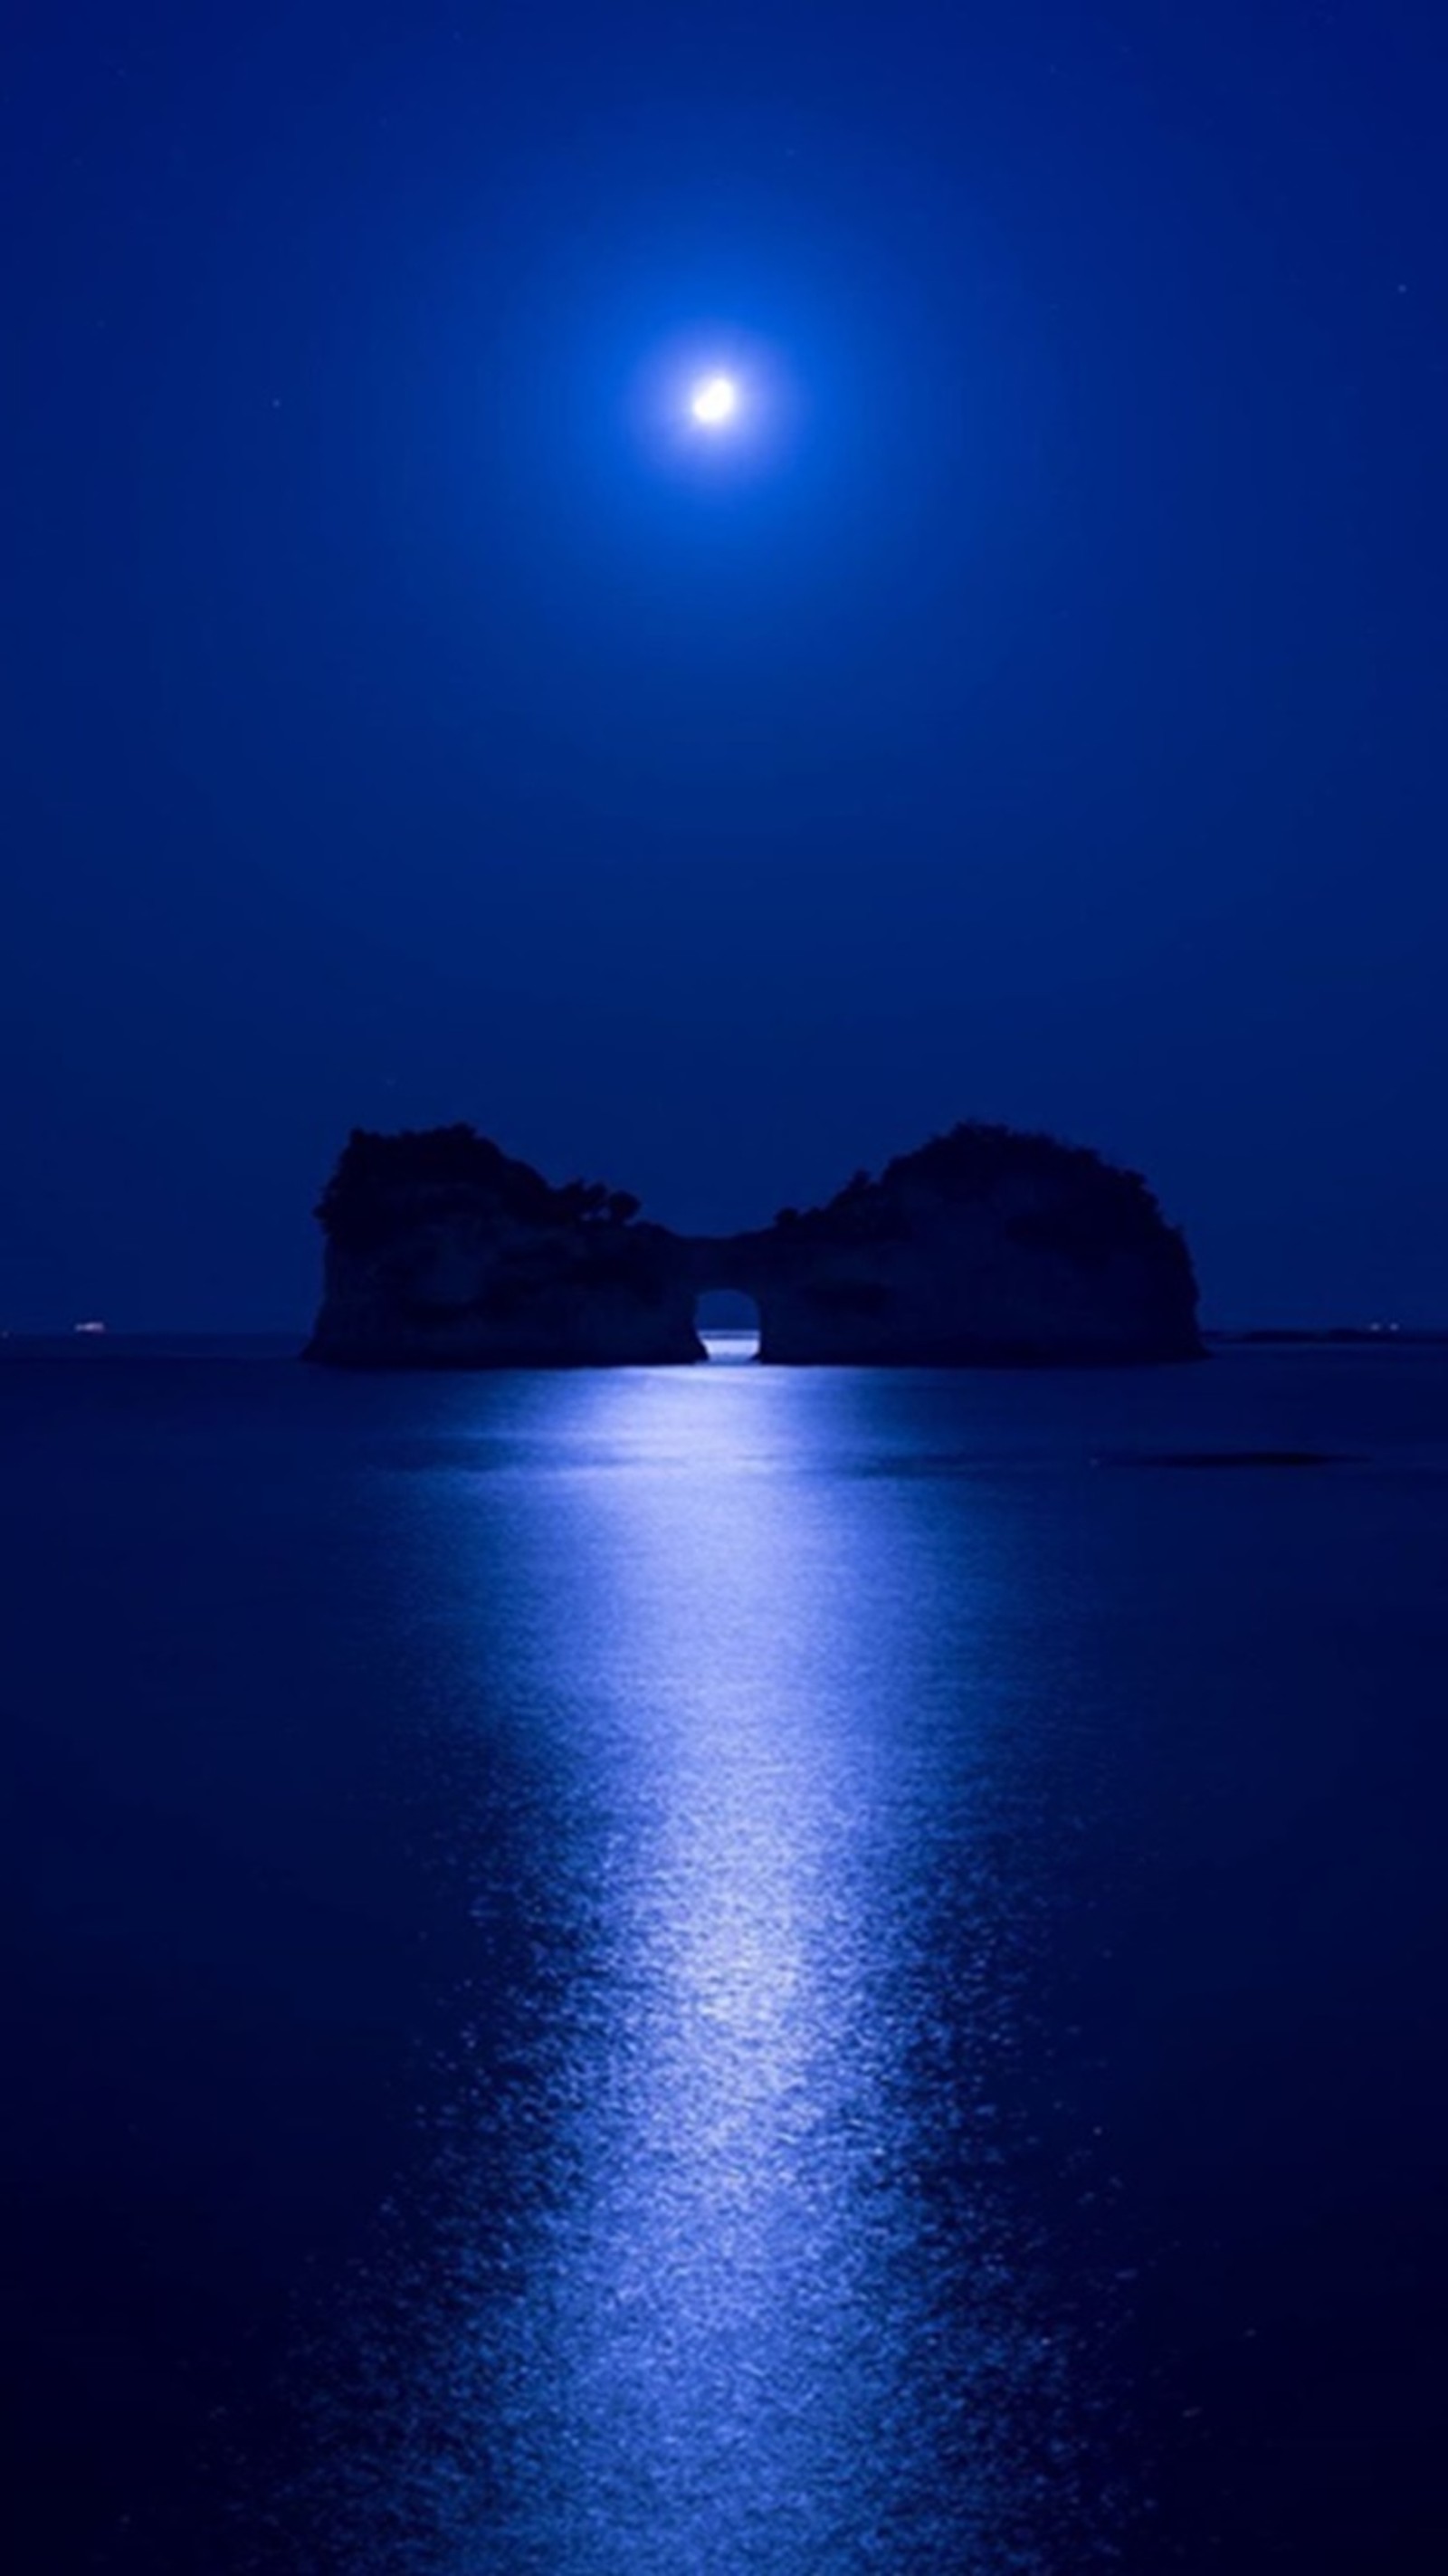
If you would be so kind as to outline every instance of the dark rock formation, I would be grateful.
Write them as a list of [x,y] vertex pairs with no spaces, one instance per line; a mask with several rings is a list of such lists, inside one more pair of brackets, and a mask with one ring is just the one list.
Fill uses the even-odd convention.
[[876,1181],[861,1173],[822,1208],[782,1211],[771,1227],[726,1238],[686,1238],[641,1221],[632,1196],[576,1181],[558,1188],[465,1125],[389,1136],[354,1130],[317,1211],[327,1240],[325,1294],[308,1356],[319,1361],[362,1366],[481,1367],[679,1363],[704,1357],[693,1316],[702,1291],[741,1289],[760,1306],[762,1360],[789,1363],[965,1365],[1131,1363],[1199,1357],[1195,1283],[1187,1247],[1139,1176],[1051,1138],[967,1123],[890,1163]]
[[325,1295],[309,1357],[360,1365],[517,1366],[688,1361],[702,1356],[693,1321],[695,1295],[677,1239],[661,1228],[637,1222],[638,1200],[582,1181],[557,1188],[466,1126],[390,1135],[353,1131],[317,1211],[327,1240]]

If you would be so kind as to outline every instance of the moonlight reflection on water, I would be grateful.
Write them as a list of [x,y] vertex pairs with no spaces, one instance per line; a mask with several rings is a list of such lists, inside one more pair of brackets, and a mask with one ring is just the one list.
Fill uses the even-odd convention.
[[378,2347],[380,2420],[350,2439],[356,2564],[391,2566],[404,2531],[420,2568],[633,2571],[1034,2568],[1067,2507],[1079,2566],[1092,2563],[1074,2466],[1090,2398],[1039,2247],[1010,2190],[1021,1961],[1039,1899],[1030,1859],[1031,1753],[1000,1687],[999,1601],[1020,1575],[1003,1532],[907,1477],[816,1473],[808,1436],[821,1384],[699,1371],[572,1381],[547,1390],[533,1453],[480,1474],[460,1459],[423,1490],[409,1584],[446,1560],[452,1715],[476,1764],[475,1805],[459,1826],[459,1864],[472,1874],[480,1957],[428,2206],[410,2212],[391,2276],[392,2320]]

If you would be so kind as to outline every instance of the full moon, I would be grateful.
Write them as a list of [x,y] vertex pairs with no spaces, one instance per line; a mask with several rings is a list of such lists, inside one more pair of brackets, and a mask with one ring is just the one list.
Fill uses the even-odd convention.
[[737,386],[728,376],[716,375],[699,382],[693,393],[690,406],[694,419],[702,425],[711,428],[721,426],[729,421],[737,411],[739,399]]

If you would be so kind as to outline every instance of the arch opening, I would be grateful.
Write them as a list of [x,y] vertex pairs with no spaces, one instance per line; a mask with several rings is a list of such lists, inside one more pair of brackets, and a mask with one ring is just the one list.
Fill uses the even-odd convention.
[[739,1290],[706,1290],[696,1299],[695,1326],[709,1363],[728,1365],[749,1364],[758,1360],[761,1336],[761,1311],[755,1298]]

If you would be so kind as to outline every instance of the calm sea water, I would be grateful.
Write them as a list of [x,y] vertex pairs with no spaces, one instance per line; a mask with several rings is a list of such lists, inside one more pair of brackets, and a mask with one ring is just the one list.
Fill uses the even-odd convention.
[[[1443,2044],[1448,1783],[1448,1354],[1237,1352],[1197,1370],[1050,1377],[711,1370],[465,1379],[339,1378],[266,1356],[125,1356],[0,1357],[0,1677],[5,1721],[4,1877],[17,1923],[5,2125],[14,2569],[385,2576],[1082,2576],[1093,2568],[1414,2571],[1444,2564],[1447,2077]],[[1278,1470],[1163,1464],[1163,1452],[1319,1448],[1338,1463]]]

